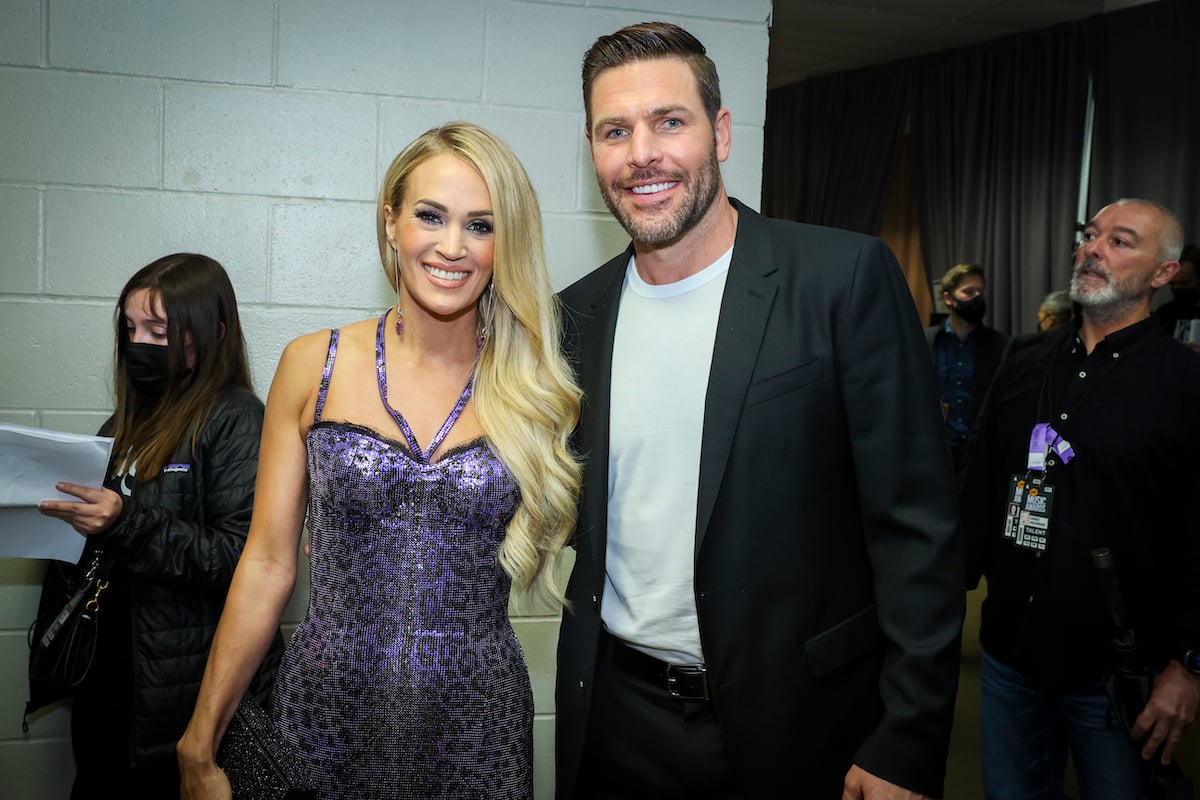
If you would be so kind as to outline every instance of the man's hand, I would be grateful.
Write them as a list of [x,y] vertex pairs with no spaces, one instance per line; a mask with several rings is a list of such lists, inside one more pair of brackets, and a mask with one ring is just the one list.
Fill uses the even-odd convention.
[[1185,730],[1194,722],[1200,701],[1200,677],[1189,673],[1178,660],[1170,659],[1165,670],[1156,677],[1151,695],[1145,708],[1136,720],[1131,733],[1134,740],[1146,739],[1141,755],[1143,759],[1150,760],[1162,745],[1161,764],[1169,764],[1177,745]]
[[925,795],[918,794],[890,783],[854,765],[845,777],[842,800],[929,800]]

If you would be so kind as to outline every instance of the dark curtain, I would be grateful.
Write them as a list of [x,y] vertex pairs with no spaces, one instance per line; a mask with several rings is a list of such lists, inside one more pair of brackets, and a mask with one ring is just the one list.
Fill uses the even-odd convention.
[[1094,141],[1088,211],[1090,215],[1108,202],[1123,197],[1142,197],[1162,203],[1176,213],[1183,224],[1187,241],[1197,243],[1200,238],[1200,3],[1195,0],[1164,0],[1092,18],[1091,36],[1095,44],[1093,64],[1095,108]]
[[925,263],[933,282],[952,266],[964,262],[981,264],[987,277],[988,323],[1011,334],[1036,330],[1036,311],[1046,292],[1065,287],[1069,278],[1079,194],[1088,87],[1085,23],[1070,23],[1031,33],[1019,34],[980,46],[958,48],[918,59],[919,78],[914,85],[912,128],[917,205]]
[[905,101],[911,66],[898,64],[812,77],[797,84],[768,92],[764,133],[763,210],[765,215],[875,234],[880,224],[886,190],[905,122]]
[[934,307],[931,290],[922,255],[913,181],[911,136],[903,135],[901,141],[890,185],[886,195],[878,236],[890,247],[900,264],[911,293],[922,325],[929,325]]

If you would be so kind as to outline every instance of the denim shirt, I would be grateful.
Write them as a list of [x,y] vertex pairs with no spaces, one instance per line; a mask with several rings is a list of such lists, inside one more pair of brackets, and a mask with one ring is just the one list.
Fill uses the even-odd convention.
[[970,433],[974,405],[973,382],[975,367],[975,330],[970,331],[965,339],[961,339],[951,330],[948,318],[936,335],[934,345],[936,373],[943,402],[948,406],[946,421],[947,434],[950,445],[965,444]]

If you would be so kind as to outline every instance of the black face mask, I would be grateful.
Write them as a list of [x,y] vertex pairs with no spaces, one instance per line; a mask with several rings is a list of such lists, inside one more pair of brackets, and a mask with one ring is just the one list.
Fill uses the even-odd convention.
[[162,395],[168,384],[168,346],[130,342],[126,348],[126,373],[131,383],[142,393],[153,396]]
[[986,312],[986,303],[982,293],[967,301],[957,301],[954,311],[967,323],[973,325],[977,324],[981,322]]

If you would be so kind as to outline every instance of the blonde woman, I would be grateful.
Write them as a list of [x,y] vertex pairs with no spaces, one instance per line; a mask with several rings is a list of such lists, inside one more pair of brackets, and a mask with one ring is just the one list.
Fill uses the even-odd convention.
[[387,171],[379,198],[377,222],[381,261],[397,292],[397,303],[378,318],[300,337],[285,348],[268,398],[258,488],[249,540],[215,639],[195,713],[178,748],[185,798],[228,797],[228,782],[213,760],[221,737],[278,623],[294,585],[301,530],[308,518],[311,591],[309,607],[285,654],[269,710],[308,768],[321,798],[532,798],[532,695],[526,665],[506,614],[510,586],[554,594],[551,564],[573,527],[581,471],[568,443],[580,410],[580,393],[559,353],[559,316],[543,259],[539,204],[523,168],[504,143],[475,124],[456,122],[428,131],[404,149]]

